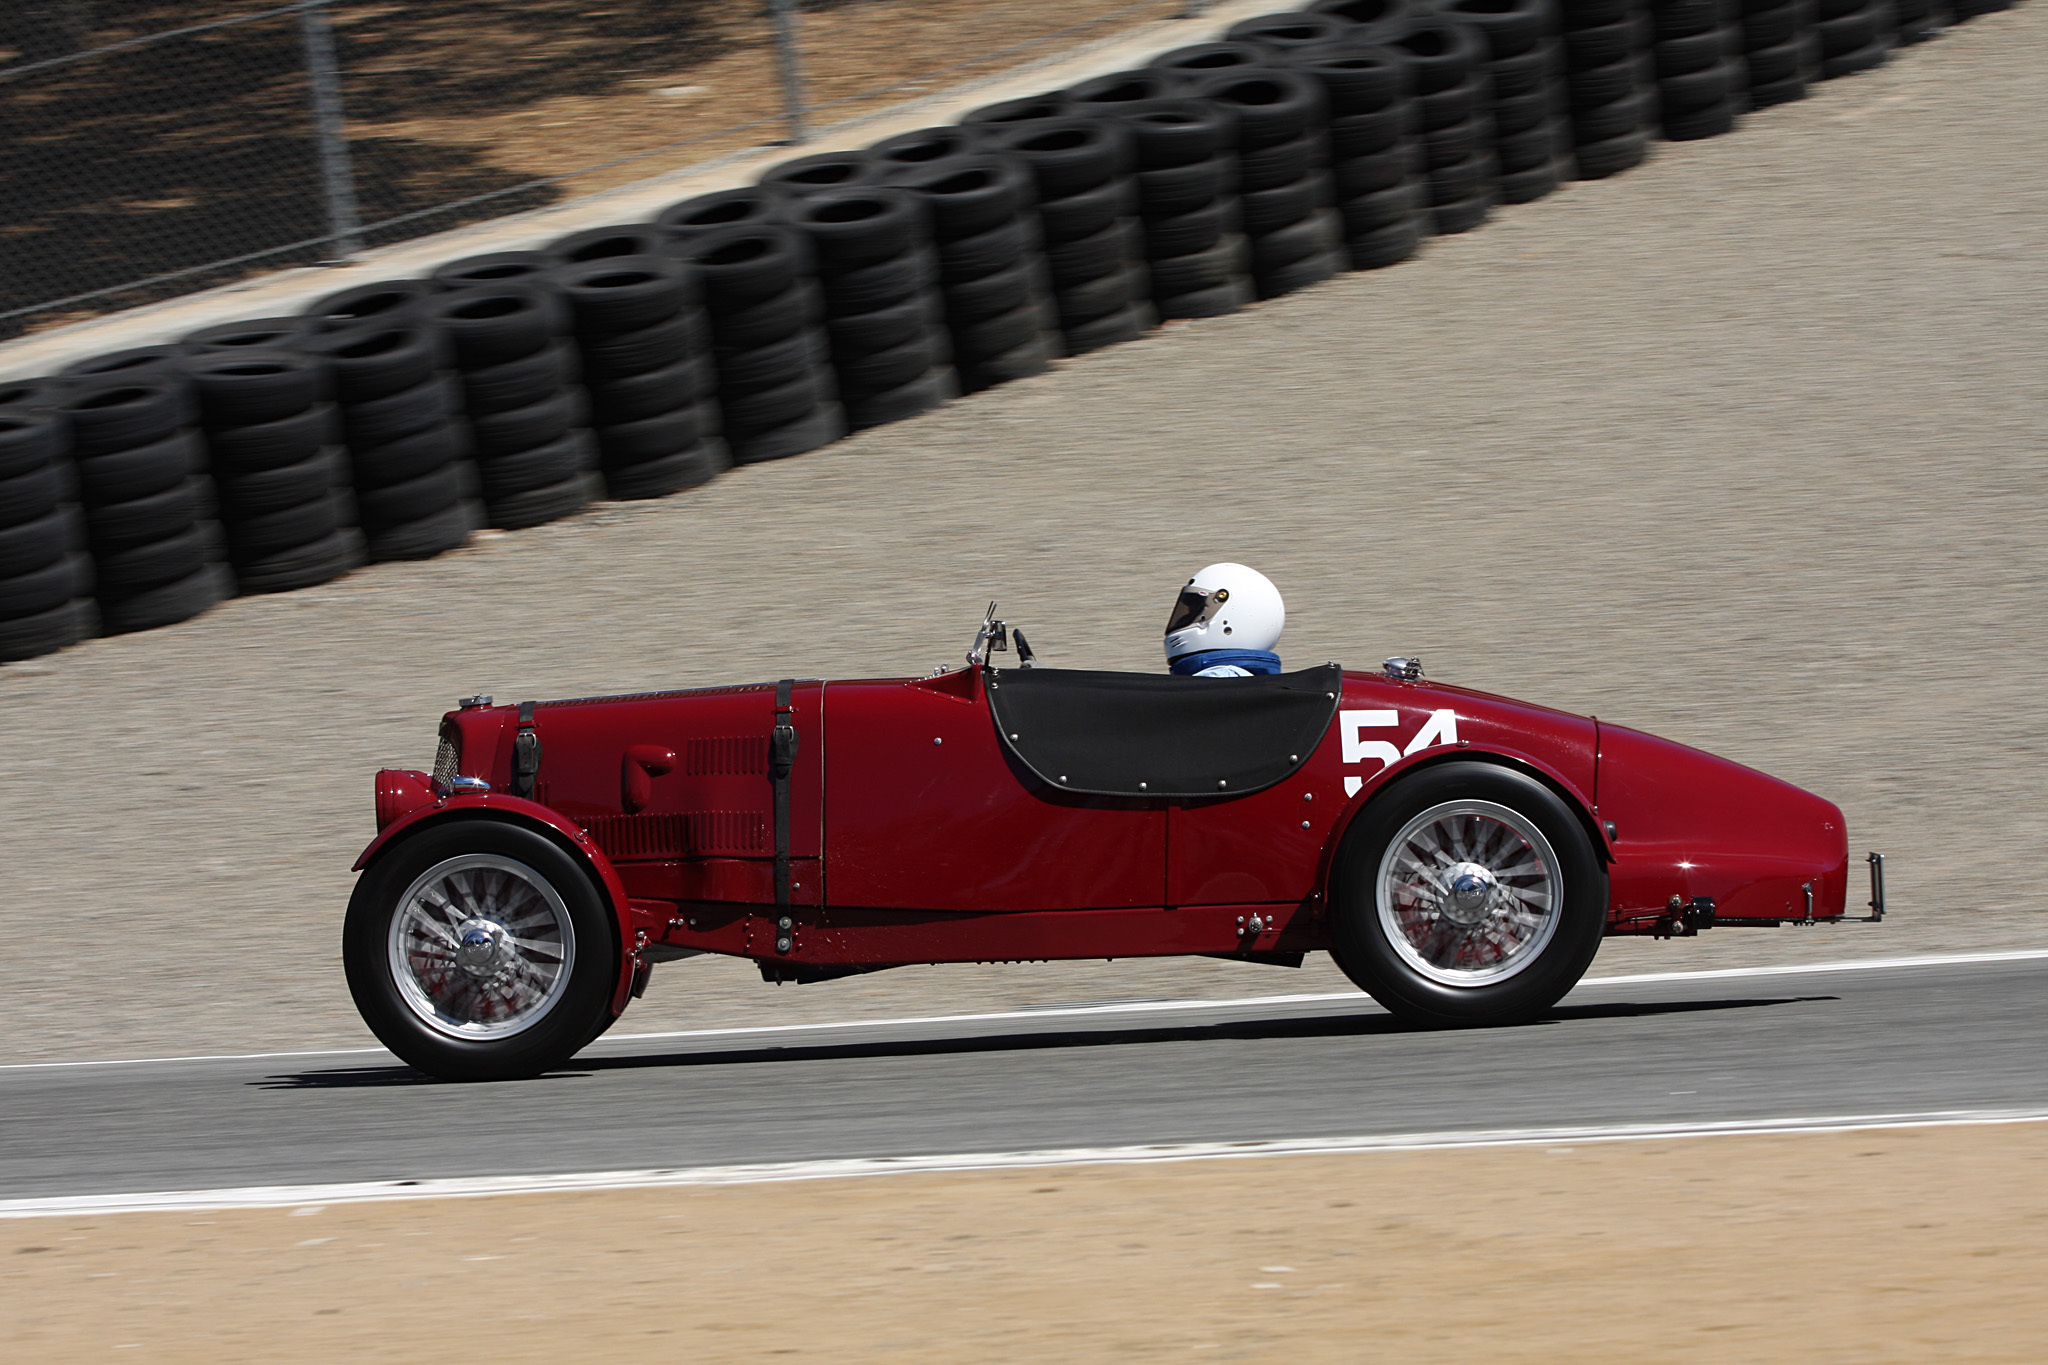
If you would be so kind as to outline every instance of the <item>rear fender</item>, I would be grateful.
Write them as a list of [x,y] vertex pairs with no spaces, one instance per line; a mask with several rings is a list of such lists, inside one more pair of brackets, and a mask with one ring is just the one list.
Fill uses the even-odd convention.
[[1366,808],[1398,784],[1403,777],[1425,768],[1458,761],[1487,762],[1529,775],[1554,791],[1578,819],[1603,863],[1611,864],[1614,858],[1613,846],[1593,814],[1590,796],[1551,765],[1528,753],[1497,747],[1485,748],[1461,746],[1455,749],[1433,748],[1402,758],[1368,779],[1346,805],[1323,848],[1317,883],[1326,906],[1337,857],[1349,830]]
[[638,958],[636,930],[627,893],[611,862],[581,828],[550,808],[533,801],[498,793],[453,796],[403,816],[379,832],[352,867],[359,872],[392,848],[428,826],[454,820],[497,820],[536,828],[579,859],[612,910],[617,940],[619,975],[611,1002],[614,1017],[623,1011],[629,999]]

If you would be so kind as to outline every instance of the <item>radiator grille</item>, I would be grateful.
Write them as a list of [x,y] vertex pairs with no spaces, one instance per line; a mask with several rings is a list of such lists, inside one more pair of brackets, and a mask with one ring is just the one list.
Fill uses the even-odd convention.
[[450,787],[459,769],[461,753],[456,734],[448,729],[441,733],[431,777],[434,784],[445,791]]
[[596,817],[585,825],[588,834],[609,857],[630,859],[705,856],[746,856],[767,853],[769,845],[767,816],[763,813],[742,811],[701,811]]
[[767,774],[770,742],[766,736],[696,738],[687,741],[684,758],[684,773],[694,776]]

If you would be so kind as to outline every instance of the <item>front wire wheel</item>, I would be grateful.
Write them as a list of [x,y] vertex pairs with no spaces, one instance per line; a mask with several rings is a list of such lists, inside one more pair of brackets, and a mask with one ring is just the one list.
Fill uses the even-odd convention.
[[533,1075],[562,1064],[604,1030],[620,958],[612,916],[580,862],[538,830],[494,820],[455,820],[427,827],[383,853],[359,879],[344,929],[344,963],[357,1008],[378,1038],[410,1065],[445,1080],[501,1079]]
[[1592,960],[1604,928],[1607,894],[1606,875],[1576,814],[1551,789],[1523,773],[1492,764],[1457,761],[1421,770],[1378,796],[1347,832],[1333,887],[1333,922],[1339,963],[1354,981],[1400,1018],[1429,1027],[1522,1022],[1548,1009],[1574,986]]

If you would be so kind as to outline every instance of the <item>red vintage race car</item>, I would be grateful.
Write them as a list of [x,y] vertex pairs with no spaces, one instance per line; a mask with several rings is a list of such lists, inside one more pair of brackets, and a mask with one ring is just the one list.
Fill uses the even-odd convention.
[[[767,981],[814,982],[908,964],[1197,955],[1285,965],[1328,949],[1349,977],[1396,1016],[1426,1026],[1504,1024],[1539,1016],[1579,981],[1604,934],[1692,935],[1708,927],[1844,920],[1850,870],[1844,816],[1834,804],[1757,771],[1624,727],[1427,680],[1409,658],[1368,673],[1328,665],[1270,677],[1192,678],[1033,667],[1019,632],[1020,667],[993,666],[1010,633],[990,612],[964,667],[911,679],[809,680],[501,706],[473,697],[443,718],[434,772],[383,770],[376,778],[377,837],[363,853],[343,937],[353,999],[377,1037],[413,1066],[443,1078],[513,1078],[558,1066],[604,1031],[646,984],[654,964],[708,952],[753,958]],[[1883,914],[1882,858],[1870,854],[1871,919]]]

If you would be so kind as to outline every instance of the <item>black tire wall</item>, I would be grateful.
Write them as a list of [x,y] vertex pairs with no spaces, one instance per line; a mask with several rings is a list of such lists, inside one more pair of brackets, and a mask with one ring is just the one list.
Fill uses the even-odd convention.
[[92,597],[93,563],[86,549],[83,518],[76,504],[77,474],[73,466],[70,421],[59,405],[63,394],[54,386],[43,384],[0,386],[0,663],[34,658],[82,641],[98,632],[98,617]]

